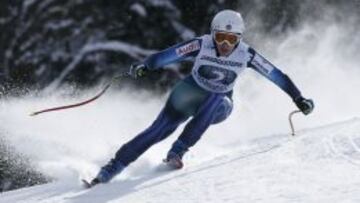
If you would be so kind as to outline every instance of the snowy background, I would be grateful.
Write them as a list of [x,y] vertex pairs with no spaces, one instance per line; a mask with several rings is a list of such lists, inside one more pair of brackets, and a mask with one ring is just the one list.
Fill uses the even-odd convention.
[[[107,1],[26,1],[1,1],[0,27],[8,32],[1,32],[0,60],[3,84],[0,114],[2,149],[0,176],[2,191],[51,180],[50,184],[1,194],[0,202],[105,202],[109,201],[140,202],[164,202],[170,200],[178,202],[359,202],[360,130],[359,120],[360,110],[360,74],[359,1],[279,1],[198,1],[194,2],[149,0],[114,3]],[[28,116],[32,111],[48,107],[76,102],[91,97],[99,91],[110,76],[125,71],[132,62],[143,59],[147,55],[181,41],[208,32],[211,17],[222,8],[233,8],[243,13],[248,29],[244,39],[291,77],[306,97],[314,99],[316,107],[314,113],[309,116],[296,115],[294,119],[299,133],[297,138],[289,138],[288,113],[296,108],[287,95],[261,76],[249,70],[239,79],[234,92],[235,111],[227,121],[209,129],[202,140],[185,156],[185,169],[179,172],[165,173],[159,169],[159,164],[182,127],[167,140],[155,146],[110,184],[90,191],[82,191],[79,185],[79,178],[91,178],[121,145],[150,124],[164,104],[168,93],[167,89],[186,73],[188,63],[172,66],[172,70],[153,73],[140,81],[122,80],[99,100],[87,106],[77,109],[33,117]]]

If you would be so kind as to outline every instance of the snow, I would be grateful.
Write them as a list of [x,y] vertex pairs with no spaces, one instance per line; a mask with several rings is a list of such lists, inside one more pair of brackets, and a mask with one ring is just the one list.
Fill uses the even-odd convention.
[[36,3],[38,0],[26,0],[24,1],[23,2],[23,9],[27,11],[29,7]]
[[[183,170],[175,171],[168,171],[161,165],[148,166],[144,165],[136,176],[130,176],[125,179],[118,179],[106,185],[100,185],[90,190],[82,189],[78,180],[61,181],[40,186],[4,193],[0,202],[134,202],[286,202],[358,202],[360,199],[358,186],[360,182],[358,172],[360,165],[360,119],[354,119],[338,124],[334,124],[324,127],[301,131],[295,138],[285,134],[257,139],[239,146],[230,153],[212,157],[210,160],[200,162],[192,160]],[[347,153],[348,149],[354,153]],[[344,144],[349,146],[344,149]]]
[[130,6],[130,10],[134,11],[135,12],[141,16],[141,17],[145,17],[147,16],[147,12],[143,5],[139,3],[135,3]]
[[172,25],[184,41],[189,40],[195,37],[196,37],[196,35],[194,31],[188,28],[182,24],[177,21],[173,20],[171,21]]
[[168,9],[171,10],[177,14],[175,15],[179,15],[180,12],[179,11],[173,4],[172,2],[164,0],[147,0],[147,3],[151,4],[152,6],[159,7],[163,7]]
[[64,29],[65,28],[73,25],[74,23],[74,21],[72,20],[60,20],[62,21],[55,22],[51,22],[47,23],[44,27],[49,30],[54,31],[56,31],[60,29]]
[[76,67],[83,59],[86,55],[93,52],[104,51],[114,51],[124,53],[136,59],[140,60],[149,55],[155,52],[154,50],[146,50],[139,47],[138,46],[119,41],[106,41],[108,42],[104,42],[90,43],[84,46],[74,58],[72,61],[52,83],[45,89],[45,93],[49,93],[57,88],[69,73],[76,68]]

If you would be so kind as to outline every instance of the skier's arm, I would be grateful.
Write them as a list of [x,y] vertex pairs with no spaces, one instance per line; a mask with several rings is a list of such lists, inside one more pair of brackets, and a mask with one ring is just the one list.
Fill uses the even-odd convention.
[[147,69],[152,70],[157,69],[171,63],[177,62],[183,60],[188,57],[195,57],[199,53],[201,46],[202,41],[201,38],[194,38],[194,39],[178,44],[149,56],[149,57],[145,59],[144,64],[145,65]]
[[266,59],[255,51],[254,49],[250,48],[249,49],[250,59],[248,62],[248,66],[267,78],[274,83],[284,91],[295,101],[299,98],[302,97],[301,93],[289,77],[277,68]]
[[314,105],[313,101],[310,99],[305,99],[301,94],[301,93],[295,85],[287,75],[282,72],[262,56],[253,49],[249,47],[249,51],[250,57],[248,63],[248,67],[252,68],[256,71],[270,80],[278,86],[290,96],[297,106],[305,115],[309,114],[313,111]]

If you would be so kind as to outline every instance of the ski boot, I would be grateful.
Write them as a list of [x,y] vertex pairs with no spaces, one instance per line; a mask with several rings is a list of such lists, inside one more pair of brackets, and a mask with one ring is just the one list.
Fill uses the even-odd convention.
[[102,167],[100,171],[96,177],[90,182],[83,180],[83,182],[86,188],[90,188],[100,183],[106,183],[110,181],[113,177],[121,172],[125,167],[121,162],[114,160],[116,159],[111,159],[109,163]]
[[86,181],[88,180],[82,179],[83,184],[85,188],[90,188],[100,183],[101,183],[99,179],[98,178],[94,178],[91,182]]
[[173,152],[169,152],[166,159],[163,160],[164,163],[172,169],[179,169],[183,168],[184,164],[183,164],[181,156],[180,156],[177,154]]
[[180,140],[178,140],[173,143],[173,144],[167,155],[166,159],[163,160],[163,162],[167,164],[170,168],[175,169],[179,169],[183,168],[184,165],[182,159],[184,155],[188,150],[188,145],[187,145],[183,142]]

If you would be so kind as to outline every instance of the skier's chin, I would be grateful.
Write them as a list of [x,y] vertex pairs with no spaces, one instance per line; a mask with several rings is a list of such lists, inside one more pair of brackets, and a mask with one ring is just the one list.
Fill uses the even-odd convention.
[[230,55],[231,51],[232,52],[234,48],[234,46],[230,46],[226,44],[223,44],[218,46],[218,51],[220,56],[226,56]]

